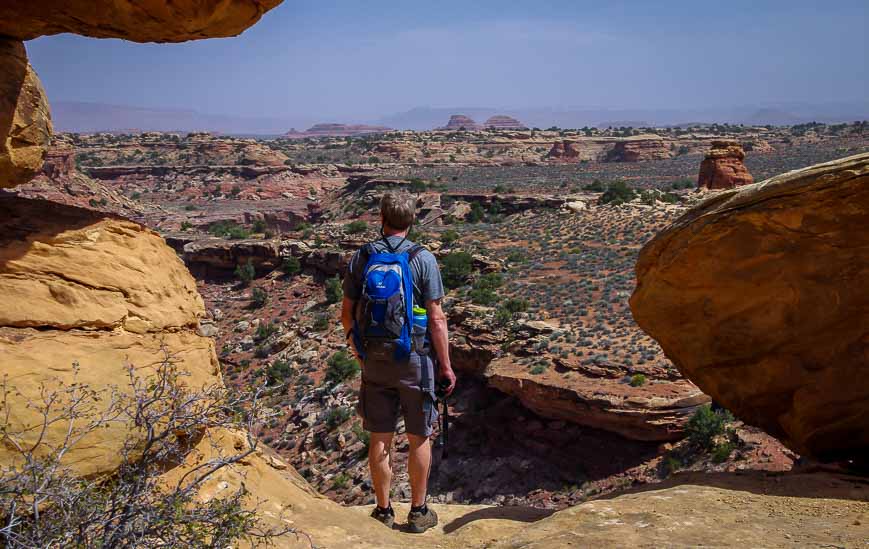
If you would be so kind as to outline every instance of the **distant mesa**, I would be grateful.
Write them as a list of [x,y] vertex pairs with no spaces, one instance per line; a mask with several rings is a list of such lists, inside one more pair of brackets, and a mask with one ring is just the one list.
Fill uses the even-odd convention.
[[446,126],[436,129],[453,131],[464,130],[479,130],[483,128],[467,115],[456,114],[451,116]]
[[284,137],[291,138],[328,137],[350,137],[376,133],[381,133],[393,131],[393,128],[384,126],[358,125],[353,125],[337,123],[323,123],[317,124],[302,132],[292,129],[284,135]]
[[486,129],[522,130],[527,129],[527,126],[514,118],[506,115],[496,115],[491,117],[483,124]]
[[745,156],[744,150],[738,142],[729,140],[717,140],[712,142],[712,147],[705,157],[701,164],[698,180],[698,187],[712,189],[731,189],[735,187],[753,183],[753,178],[743,163]]

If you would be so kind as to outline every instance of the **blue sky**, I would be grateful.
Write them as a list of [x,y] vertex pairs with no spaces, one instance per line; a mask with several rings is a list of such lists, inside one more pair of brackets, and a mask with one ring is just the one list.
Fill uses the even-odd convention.
[[863,1],[673,1],[403,1],[286,1],[239,37],[177,44],[139,44],[66,35],[39,38],[27,44],[29,55],[52,101],[85,101],[159,108],[194,109],[201,112],[247,116],[305,116],[326,120],[367,120],[419,106],[444,107],[566,108],[585,107],[640,108],[703,108],[776,102],[865,102],[869,97],[869,2]]

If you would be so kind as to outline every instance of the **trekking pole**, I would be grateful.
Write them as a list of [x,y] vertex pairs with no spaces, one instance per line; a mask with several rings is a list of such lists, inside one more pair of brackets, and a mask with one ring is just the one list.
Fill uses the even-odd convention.
[[442,460],[447,457],[448,434],[449,428],[449,411],[446,391],[449,386],[449,380],[444,380],[437,385],[436,395],[442,404],[442,412],[440,415],[441,427],[439,436],[439,440],[442,451]]

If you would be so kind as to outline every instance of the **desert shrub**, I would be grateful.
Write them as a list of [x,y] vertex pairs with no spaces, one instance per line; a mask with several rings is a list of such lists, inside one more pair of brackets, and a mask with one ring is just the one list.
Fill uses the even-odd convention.
[[529,304],[528,299],[518,298],[510,298],[503,303],[502,307],[507,311],[512,314],[523,312],[527,311]]
[[449,254],[442,260],[441,271],[444,283],[447,288],[452,289],[458,288],[466,282],[472,271],[473,263],[473,259],[469,253],[462,251],[457,251]]
[[185,232],[191,229],[194,226],[190,222],[185,220],[181,223],[180,230]]
[[452,229],[448,229],[442,233],[440,238],[442,243],[446,245],[452,244],[456,242],[461,238],[458,232]]
[[208,232],[214,236],[230,239],[244,239],[250,237],[250,232],[246,229],[232,222],[218,222],[209,227]]
[[605,185],[599,180],[595,180],[591,183],[587,184],[582,187],[583,190],[591,192],[604,192],[606,189]]
[[617,181],[609,184],[606,190],[598,200],[598,204],[609,204],[616,205],[631,201],[637,196],[637,191],[629,186],[624,181]]
[[630,380],[630,385],[633,387],[639,387],[645,384],[647,380],[645,374],[634,374]]
[[715,445],[712,451],[711,456],[713,462],[717,463],[721,463],[727,460],[734,449],[734,445],[731,441],[726,441]]
[[262,219],[256,219],[253,223],[252,229],[254,233],[264,233],[267,228],[266,222]]
[[498,296],[492,289],[486,288],[474,288],[469,293],[472,302],[476,304],[489,306],[495,304],[498,300]]
[[344,226],[344,231],[348,234],[356,234],[363,233],[368,227],[366,222],[361,220],[356,220],[349,223]]
[[330,316],[326,314],[322,314],[318,315],[312,324],[312,328],[317,331],[324,331],[328,329],[330,325]]
[[370,433],[364,430],[360,423],[354,423],[352,427],[352,431],[359,441],[360,440],[364,445],[366,453],[370,444]]
[[289,362],[282,360],[275,360],[268,368],[266,372],[266,377],[269,385],[276,385],[281,383],[293,376],[294,372]]
[[298,258],[291,256],[284,258],[281,266],[281,270],[288,276],[293,276],[301,272],[301,264]]
[[337,276],[327,279],[325,288],[326,300],[329,304],[337,303],[342,300],[343,296],[342,280]]
[[325,378],[328,383],[336,384],[353,378],[359,373],[360,368],[356,360],[345,351],[342,350],[335,353],[328,359]]
[[489,273],[480,277],[477,281],[475,285],[476,288],[486,289],[490,289],[492,290],[501,287],[503,284],[503,276],[499,273]]
[[351,478],[346,472],[342,472],[338,474],[333,478],[333,488],[338,489],[342,489],[346,488],[349,484]]
[[[182,382],[174,359],[167,354],[151,376],[143,379],[132,365],[128,366],[127,391],[115,389],[96,390],[78,381],[78,365],[74,363],[74,382],[44,389],[41,397],[27,404],[41,415],[42,429],[64,424],[65,437],[51,443],[42,438],[30,443],[32,426],[23,429],[10,421],[7,396],[16,390],[4,381],[0,386],[0,429],[7,449],[18,456],[0,471],[0,546],[9,547],[224,547],[261,543],[295,531],[291,529],[272,530],[260,523],[257,501],[250,501],[244,486],[207,500],[197,497],[203,487],[222,471],[244,461],[257,450],[254,420],[269,418],[258,403],[259,394],[230,393],[219,384],[193,392]],[[89,435],[119,423],[129,423],[131,435],[116,452],[120,463],[112,475],[93,479],[78,478],[63,457]],[[204,435],[204,443],[212,443],[214,457],[187,472],[177,482],[165,483],[162,477],[167,464],[183,463],[192,449],[190,442]],[[242,429],[248,434],[244,444],[227,451],[208,435],[223,428]]]
[[697,409],[690,419],[686,427],[686,432],[690,441],[698,446],[705,449],[709,449],[713,446],[715,437],[719,436],[725,432],[726,424],[733,419],[732,415],[728,411],[718,412],[712,410],[710,405],[704,405]]
[[423,192],[427,189],[427,185],[422,179],[418,178],[412,178],[409,183],[408,187],[410,192],[415,193],[419,193]]
[[258,288],[253,288],[251,297],[250,308],[255,309],[262,308],[267,303],[268,299],[268,293],[264,289],[256,287]]
[[329,430],[333,430],[340,425],[347,421],[351,417],[352,413],[350,408],[343,406],[338,406],[330,409],[327,413],[325,422]]
[[256,272],[251,260],[248,260],[247,263],[237,266],[235,270],[235,275],[240,281],[244,285],[249,285],[251,281],[255,278]]
[[546,370],[546,366],[542,364],[537,364],[531,368],[530,373],[533,375],[539,375],[545,372]]
[[261,322],[258,326],[253,336],[254,342],[260,342],[265,340],[277,333],[278,329],[276,325],[272,323],[266,322]]
[[471,205],[470,211],[465,218],[468,223],[478,223],[484,219],[486,215],[486,212],[482,205],[474,201]]

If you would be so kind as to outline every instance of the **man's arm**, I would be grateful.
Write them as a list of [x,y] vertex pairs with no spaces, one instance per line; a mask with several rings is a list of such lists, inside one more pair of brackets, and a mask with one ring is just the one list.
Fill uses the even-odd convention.
[[449,381],[449,386],[445,394],[449,395],[455,387],[456,378],[452,368],[449,353],[449,339],[447,319],[441,305],[441,299],[427,301],[426,306],[428,318],[428,326],[433,346],[439,360],[440,368],[440,376]]
[[354,356],[359,360],[359,355],[354,344],[351,332],[353,326],[354,320],[355,301],[344,296],[342,303],[341,318],[341,323],[344,331],[346,342]]

